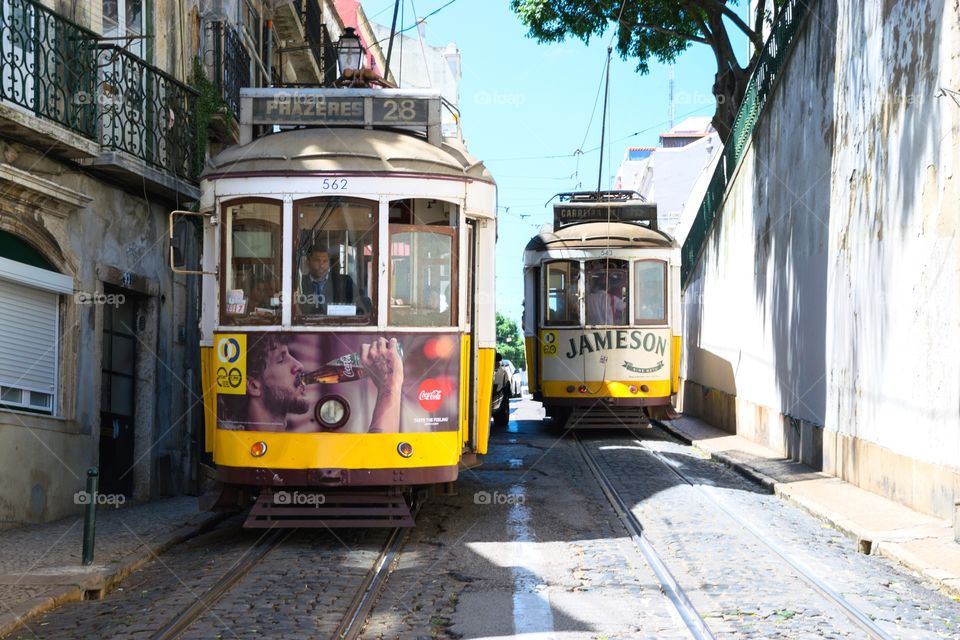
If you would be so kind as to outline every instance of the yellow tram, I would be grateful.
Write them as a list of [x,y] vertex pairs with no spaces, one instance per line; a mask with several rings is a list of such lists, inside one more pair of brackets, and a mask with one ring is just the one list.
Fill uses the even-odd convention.
[[459,465],[487,452],[491,384],[494,355],[494,264],[496,186],[490,174],[456,139],[442,137],[440,119],[443,102],[439,95],[413,91],[362,89],[244,89],[242,94],[241,143],[218,154],[203,176],[201,210],[203,225],[202,341],[206,447],[215,466],[218,489],[207,501],[213,506],[254,503],[246,526],[410,526],[409,488],[456,480]]
[[[554,207],[554,223],[529,241],[524,253],[524,328],[531,391],[535,399],[543,402],[547,415],[564,424],[575,410],[582,419],[590,408],[605,407],[604,415],[618,418],[600,422],[605,426],[636,423],[635,418],[665,416],[671,409],[671,396],[678,391],[681,341],[680,282],[680,248],[673,238],[657,229],[656,204],[644,202],[637,193],[625,191],[564,193]],[[596,422],[578,419],[569,422],[571,426],[588,426]]]

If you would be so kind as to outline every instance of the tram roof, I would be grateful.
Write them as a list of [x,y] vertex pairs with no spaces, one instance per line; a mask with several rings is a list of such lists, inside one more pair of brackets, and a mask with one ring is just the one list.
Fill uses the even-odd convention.
[[494,183],[492,176],[483,164],[461,146],[445,140],[441,146],[431,144],[419,136],[394,130],[327,127],[289,130],[260,137],[245,145],[232,146],[214,157],[201,178],[247,177],[253,174],[294,175],[307,173],[402,174],[427,177],[434,176],[463,178]]
[[624,248],[670,248],[677,245],[669,235],[642,225],[630,223],[585,222],[567,225],[555,231],[548,226],[528,242],[525,251],[544,251],[554,249]]

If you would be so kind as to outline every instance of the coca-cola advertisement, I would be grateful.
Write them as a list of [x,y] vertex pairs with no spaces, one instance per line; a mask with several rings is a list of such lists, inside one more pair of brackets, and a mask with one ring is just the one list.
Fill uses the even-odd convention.
[[218,428],[253,431],[376,433],[450,431],[459,429],[459,379],[460,351],[459,336],[450,334],[434,335],[385,333],[266,333],[220,334],[216,339],[219,368],[217,374]]

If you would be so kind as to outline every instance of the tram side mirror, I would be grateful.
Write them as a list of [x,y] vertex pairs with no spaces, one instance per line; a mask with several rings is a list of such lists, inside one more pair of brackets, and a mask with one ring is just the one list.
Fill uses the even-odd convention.
[[[181,243],[184,238],[183,234],[176,233],[177,223],[187,219],[199,222],[203,230],[203,219],[211,215],[197,212],[177,210],[169,214],[168,226],[170,246],[169,260],[171,269],[175,274],[196,275],[215,275],[215,272],[208,272],[191,268],[187,263],[186,253]],[[198,242],[198,246],[203,247],[202,230]]]

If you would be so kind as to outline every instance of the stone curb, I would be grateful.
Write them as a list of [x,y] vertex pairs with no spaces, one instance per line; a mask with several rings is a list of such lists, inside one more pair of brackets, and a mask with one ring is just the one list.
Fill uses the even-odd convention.
[[0,638],[6,637],[30,620],[65,604],[90,599],[100,599],[104,597],[128,576],[172,547],[208,531],[233,514],[233,512],[199,513],[188,523],[172,531],[161,539],[141,547],[102,573],[88,576],[78,576],[74,585],[65,585],[58,589],[53,589],[42,596],[28,600],[11,607],[4,607],[5,611],[0,612]]
[[790,483],[784,483],[752,467],[749,463],[721,451],[713,450],[690,438],[676,427],[666,422],[653,421],[660,427],[676,438],[708,455],[714,460],[723,464],[747,479],[763,487],[770,493],[802,510],[818,520],[834,528],[855,542],[858,551],[865,554],[875,554],[896,562],[933,583],[944,593],[960,601],[960,579],[933,567],[903,547],[899,540],[887,540],[845,518],[839,514],[815,502],[796,495],[790,490]]

